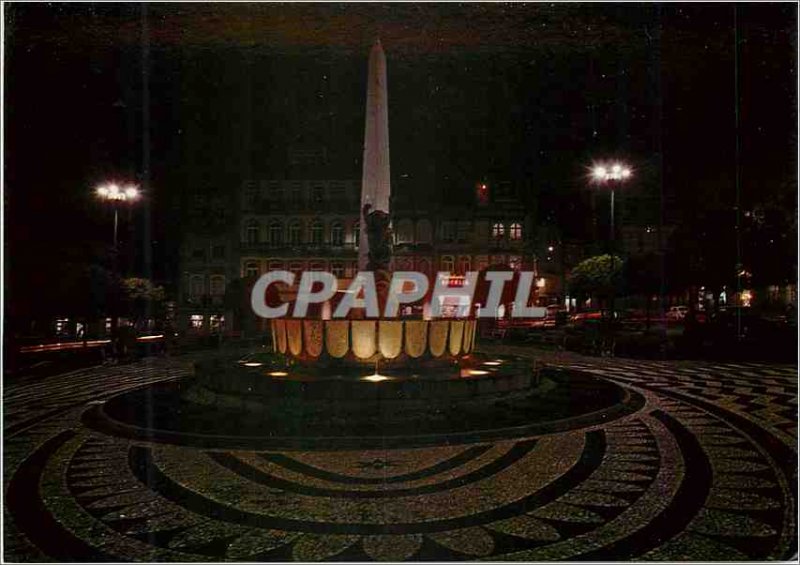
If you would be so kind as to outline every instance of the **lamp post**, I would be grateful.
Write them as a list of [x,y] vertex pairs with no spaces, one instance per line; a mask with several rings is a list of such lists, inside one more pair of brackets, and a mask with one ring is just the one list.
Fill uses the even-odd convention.
[[113,245],[116,252],[118,237],[118,203],[123,202],[131,202],[137,200],[140,195],[138,188],[132,185],[124,186],[120,186],[114,183],[111,183],[99,186],[96,190],[97,196],[102,200],[113,203],[114,214]]
[[615,161],[607,164],[596,164],[592,170],[592,178],[595,183],[601,186],[606,186],[610,188],[610,233],[609,237],[610,261],[610,275],[611,289],[610,312],[611,319],[613,324],[614,310],[614,298],[615,290],[613,286],[614,255],[615,239],[615,192],[617,188],[621,187],[622,183],[629,179],[632,175],[631,169],[623,163]]

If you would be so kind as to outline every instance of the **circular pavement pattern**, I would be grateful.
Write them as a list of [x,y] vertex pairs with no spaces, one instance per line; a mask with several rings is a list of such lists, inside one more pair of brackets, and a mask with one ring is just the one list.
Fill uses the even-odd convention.
[[[641,401],[628,413],[557,430],[433,442],[425,447],[396,447],[392,441],[354,448],[230,449],[119,437],[85,425],[86,415],[112,397],[153,383],[189,377],[191,359],[148,359],[132,365],[101,367],[35,380],[5,384],[5,560],[114,561],[458,560],[529,561],[554,560],[753,560],[790,558],[796,552],[796,367],[758,364],[693,363],[594,359],[572,355],[544,354],[546,363],[595,375],[619,385]],[[508,347],[498,353],[528,354]]]

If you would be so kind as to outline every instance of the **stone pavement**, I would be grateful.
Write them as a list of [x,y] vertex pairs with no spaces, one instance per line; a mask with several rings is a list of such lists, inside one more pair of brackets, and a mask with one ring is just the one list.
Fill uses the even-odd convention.
[[84,411],[116,394],[162,380],[184,378],[191,374],[190,358],[147,359],[132,365],[99,367],[32,381],[5,384],[4,396],[4,558],[9,561],[406,560],[654,560],[741,560],[788,559],[796,553],[797,366],[782,365],[600,359],[498,346],[492,351],[531,355],[541,362],[596,374],[644,398],[643,406],[633,414],[569,431],[462,444],[441,443],[431,447],[393,448],[390,440],[367,450],[214,450],[126,439],[96,431],[83,424]]

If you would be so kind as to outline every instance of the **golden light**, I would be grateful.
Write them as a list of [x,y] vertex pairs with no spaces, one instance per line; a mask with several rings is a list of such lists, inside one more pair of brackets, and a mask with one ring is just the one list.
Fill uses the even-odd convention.
[[278,377],[285,377],[289,375],[289,373],[288,372],[280,371],[275,371],[268,373],[269,376]]
[[488,375],[489,373],[488,371],[471,369],[461,370],[461,375],[462,377],[471,376],[479,376]]
[[363,380],[371,382],[380,382],[388,380],[390,380],[390,377],[386,376],[376,373],[373,374],[362,378],[362,380]]
[[500,361],[486,361],[488,362],[484,362],[483,365],[490,366],[498,366],[502,364],[502,362]]
[[249,367],[259,367],[263,365],[263,363],[257,362],[246,362],[245,361],[244,366]]

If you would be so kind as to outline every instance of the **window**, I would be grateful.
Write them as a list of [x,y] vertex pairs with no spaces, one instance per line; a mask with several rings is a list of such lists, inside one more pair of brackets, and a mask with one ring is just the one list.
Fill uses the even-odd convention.
[[332,201],[340,202],[345,200],[345,188],[344,183],[337,181],[331,183],[330,188],[330,197]]
[[324,227],[322,221],[316,220],[311,224],[310,231],[310,243],[314,245],[321,245],[323,242],[323,233]]
[[515,222],[510,225],[509,232],[510,239],[515,240],[522,240],[522,226],[519,222]]
[[248,244],[257,244],[260,238],[258,222],[255,220],[249,220],[246,226],[246,240]]
[[190,279],[190,296],[193,298],[197,298],[201,297],[204,293],[204,277],[201,275],[192,275]]
[[331,273],[338,279],[344,278],[344,273],[345,271],[343,263],[331,263]]
[[298,245],[302,243],[301,236],[302,228],[301,224],[299,220],[294,220],[289,223],[288,232],[288,243],[291,245]]
[[268,187],[269,199],[274,202],[281,202],[284,198],[284,192],[283,187],[281,183],[277,181],[269,181]]
[[202,314],[195,314],[190,316],[190,324],[192,328],[196,329],[200,329],[203,327],[204,317]]
[[458,266],[458,274],[464,274],[471,270],[471,258],[468,256],[460,256]]
[[451,221],[445,221],[442,225],[442,240],[446,242],[450,242],[454,241],[455,237],[455,223]]
[[298,206],[302,206],[304,200],[303,195],[303,188],[302,183],[297,182],[293,182],[291,188],[291,201],[293,205]]
[[212,259],[225,259],[225,245],[216,245],[212,247]]
[[281,261],[270,261],[268,264],[268,270],[271,271],[283,270],[284,266],[283,262]]
[[300,274],[303,270],[303,264],[299,262],[293,262],[289,264],[289,271],[295,274],[296,275],[300,275]]
[[313,271],[317,272],[326,270],[325,267],[325,263],[321,261],[314,261],[310,263],[310,270]]
[[445,255],[441,257],[440,263],[442,271],[446,271],[450,273],[454,272],[454,257],[449,255]]
[[505,228],[504,224],[499,222],[495,222],[492,227],[492,238],[497,239],[502,239],[505,234]]
[[360,223],[361,222],[357,221],[353,223],[353,239],[354,247],[357,248],[359,247],[360,237]]
[[192,252],[192,259],[199,260],[204,260],[205,258],[205,250],[201,248],[195,248]]
[[215,275],[210,277],[210,294],[213,296],[223,296],[225,292],[225,277],[221,275]]
[[431,222],[426,219],[422,219],[418,221],[416,228],[416,241],[419,243],[431,243],[432,237],[432,231]]
[[255,207],[258,196],[257,190],[248,188],[244,193],[244,208],[251,209]]
[[521,257],[517,256],[511,256],[509,257],[509,261],[508,263],[510,268],[517,271],[521,269],[522,267],[522,262]]
[[417,266],[417,270],[427,275],[431,274],[430,273],[430,265],[427,259],[422,259],[418,261]]
[[258,277],[259,273],[259,267],[257,263],[252,261],[245,264],[245,277],[254,277],[252,278]]
[[312,204],[321,204],[324,200],[324,186],[317,184],[312,187]]
[[468,221],[459,221],[457,225],[457,241],[461,243],[469,242],[470,238],[471,228],[471,223]]
[[221,331],[224,327],[224,316],[220,315],[211,315],[209,318],[209,322],[210,328],[212,332],[217,332]]
[[413,222],[409,219],[403,219],[398,222],[396,232],[395,230],[397,244],[412,243],[414,238],[414,227]]
[[332,223],[331,228],[331,244],[335,246],[342,246],[344,242],[344,230],[343,226],[341,222],[336,221]]
[[283,227],[281,223],[277,221],[273,221],[269,227],[269,240],[272,247],[278,246],[282,244],[283,237]]

